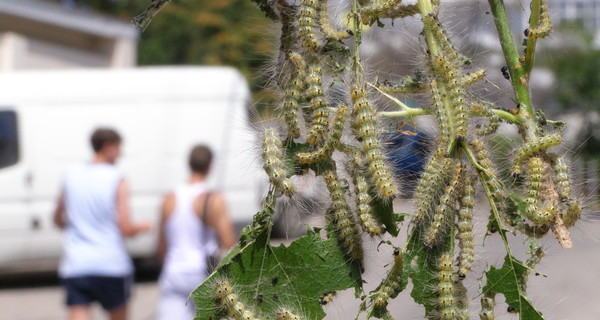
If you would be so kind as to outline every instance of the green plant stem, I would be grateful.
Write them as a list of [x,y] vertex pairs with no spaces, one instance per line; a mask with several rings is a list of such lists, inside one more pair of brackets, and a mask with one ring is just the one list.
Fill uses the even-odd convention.
[[431,110],[428,108],[410,108],[401,111],[379,112],[378,111],[378,116],[387,117],[411,117],[416,116],[427,115],[431,114]]
[[536,128],[533,105],[532,106],[529,88],[529,75],[519,61],[519,55],[516,49],[513,39],[513,35],[511,31],[503,0],[489,0],[489,2],[499,37],[500,42],[507,64],[509,73],[511,78],[511,82],[519,105],[519,111],[518,116],[522,119],[520,128],[522,129],[525,139],[534,139],[537,137]]
[[[525,72],[529,75],[533,67],[537,38],[528,37],[526,45],[526,48],[524,64]],[[539,24],[540,10],[540,6],[541,0],[532,0],[530,8],[531,10],[529,22],[529,29],[536,28]]]
[[360,5],[357,0],[352,0],[352,9],[351,13],[354,36],[354,50],[352,70],[354,74],[354,78],[353,79],[354,83],[362,83],[362,78],[359,49],[362,39],[362,28],[360,18]]

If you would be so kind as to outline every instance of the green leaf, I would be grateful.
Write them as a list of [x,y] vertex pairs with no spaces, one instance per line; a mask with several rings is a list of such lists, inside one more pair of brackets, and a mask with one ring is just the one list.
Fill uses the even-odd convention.
[[523,279],[528,269],[524,264],[508,254],[501,269],[492,266],[486,273],[487,282],[483,289],[483,293],[490,291],[503,294],[508,305],[516,310],[519,314],[521,319],[534,320],[543,318],[542,314],[534,308],[521,289],[520,279]]
[[[319,297],[325,293],[361,286],[360,271],[356,265],[348,264],[346,258],[334,239],[323,240],[317,233],[309,231],[307,235],[296,240],[287,247],[283,245],[276,247],[269,245],[266,231],[253,242],[236,252],[234,256],[230,257],[227,264],[223,264],[218,271],[203,282],[192,294],[197,307],[196,319],[220,319],[221,315],[214,299],[214,284],[217,279],[227,278],[234,287],[240,299],[259,314],[274,315],[274,311],[280,306],[290,307],[295,310],[300,310],[307,319],[322,319],[325,315],[319,302]],[[260,294],[263,299],[257,299]]]
[[397,226],[397,223],[402,221],[405,216],[396,214],[393,211],[393,205],[392,201],[388,200],[381,199],[377,197],[372,197],[371,205],[373,209],[373,213],[378,221],[384,224],[388,233],[396,238],[398,236],[399,230]]

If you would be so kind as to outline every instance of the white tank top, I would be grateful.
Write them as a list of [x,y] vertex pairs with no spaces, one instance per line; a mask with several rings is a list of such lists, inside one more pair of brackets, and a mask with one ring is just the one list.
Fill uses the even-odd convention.
[[124,276],[129,274],[133,271],[133,267],[125,247],[124,240],[117,222],[116,202],[117,190],[123,174],[113,165],[104,163],[85,163],[74,168],[67,173],[63,189],[65,202],[66,224],[63,237],[64,251],[59,271],[60,276],[64,278],[89,275],[112,276]]
[[205,226],[193,208],[193,201],[200,195],[208,191],[208,186],[203,182],[183,185],[175,189],[175,206],[173,211],[165,223],[164,232],[167,247],[167,251],[161,276],[161,282],[166,281],[171,275],[182,274],[204,274],[206,269],[206,260],[207,254],[212,254],[217,250],[218,246],[213,230]]

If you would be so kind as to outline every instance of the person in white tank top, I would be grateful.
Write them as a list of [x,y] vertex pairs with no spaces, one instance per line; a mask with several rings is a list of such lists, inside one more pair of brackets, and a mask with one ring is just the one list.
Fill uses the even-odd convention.
[[127,303],[131,289],[133,266],[125,247],[124,237],[130,237],[150,229],[150,223],[135,224],[131,221],[128,202],[129,194],[127,182],[114,164],[120,155],[121,137],[114,129],[99,128],[92,134],[91,141],[95,154],[93,160],[75,167],[68,172],[54,212],[54,223],[64,231],[63,241],[64,247],[59,273],[66,291],[66,303],[69,308],[69,320],[87,320],[91,318],[90,304],[98,301],[109,314],[111,320],[127,320]]
[[205,180],[210,168],[212,153],[207,146],[196,146],[191,151],[188,162],[191,172],[188,182],[176,188],[175,191],[165,197],[162,205],[158,247],[158,256],[164,262],[159,280],[159,285],[161,292],[157,315],[157,320],[183,320],[192,319],[195,314],[195,306],[192,300],[188,300],[189,295],[206,277],[206,267],[207,256],[219,248],[227,250],[233,247],[236,241],[232,223],[228,215],[224,197],[218,192],[209,192]]

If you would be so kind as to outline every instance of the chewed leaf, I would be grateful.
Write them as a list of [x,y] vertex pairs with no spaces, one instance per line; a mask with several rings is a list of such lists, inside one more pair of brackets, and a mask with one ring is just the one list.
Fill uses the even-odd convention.
[[274,315],[279,306],[284,305],[301,311],[307,319],[322,319],[325,315],[319,302],[319,298],[322,294],[360,286],[360,270],[348,262],[343,253],[339,249],[335,239],[323,240],[317,233],[309,232],[306,236],[299,238],[288,246],[272,247],[267,241],[267,236],[265,232],[253,242],[243,248],[214,274],[207,279],[192,293],[197,309],[196,319],[217,319],[221,316],[219,308],[215,302],[215,283],[220,279],[226,278],[245,301],[252,301],[252,309],[256,310],[257,314]]
[[487,282],[483,289],[483,292],[491,291],[503,294],[508,305],[516,310],[519,314],[521,319],[526,319],[530,320],[543,319],[542,314],[537,310],[533,306],[527,298],[521,288],[520,280],[526,275],[528,268],[518,260],[511,256],[507,255],[502,268],[498,269],[492,266],[486,274]]

